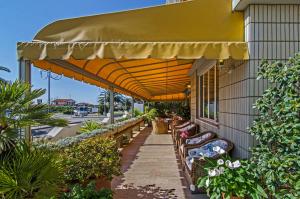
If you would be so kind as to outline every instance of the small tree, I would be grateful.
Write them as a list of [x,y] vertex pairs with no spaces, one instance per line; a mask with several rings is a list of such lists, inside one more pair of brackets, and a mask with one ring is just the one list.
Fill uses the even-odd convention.
[[14,146],[18,137],[18,129],[26,126],[42,124],[46,125],[55,126],[64,126],[67,124],[67,120],[53,118],[51,114],[48,113],[47,109],[48,109],[47,105],[43,104],[34,104],[33,100],[40,97],[45,93],[44,89],[31,90],[31,85],[23,83],[16,81],[11,84],[10,83],[0,82],[0,154],[5,151],[7,151]]
[[277,62],[273,63],[269,63],[265,61],[261,64],[257,79],[267,79],[270,83],[270,87],[266,90],[261,98],[256,101],[255,108],[259,111],[259,115],[250,130],[258,141],[258,145],[253,148],[253,155],[251,159],[255,169],[255,173],[260,177],[266,189],[271,197],[278,198],[300,198],[300,110],[300,54],[298,54],[285,63]]

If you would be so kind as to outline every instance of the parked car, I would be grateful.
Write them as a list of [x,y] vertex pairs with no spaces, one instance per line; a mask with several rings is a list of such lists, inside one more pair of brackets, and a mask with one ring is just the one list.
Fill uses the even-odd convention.
[[81,117],[89,115],[88,114],[88,107],[84,106],[79,106],[81,107],[77,107],[74,111],[74,115],[77,116],[81,116]]

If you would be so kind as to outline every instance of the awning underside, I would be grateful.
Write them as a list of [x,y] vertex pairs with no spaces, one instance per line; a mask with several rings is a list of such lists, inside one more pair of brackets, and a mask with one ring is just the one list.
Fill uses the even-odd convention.
[[186,2],[128,11],[70,19],[57,21],[43,28],[35,37],[33,42],[18,42],[18,58],[32,61],[34,65],[40,68],[104,88],[112,88],[117,92],[148,100],[183,100],[185,96],[184,92],[190,82],[188,73],[192,66],[194,60],[203,58],[208,59],[228,59],[243,60],[248,59],[248,50],[247,45],[243,40],[243,14],[231,12],[231,1],[219,0],[196,0]]
[[188,73],[192,66],[193,60],[178,60],[174,59],[166,60],[151,59],[133,60],[128,59],[120,60],[107,59],[81,60],[70,59],[66,60],[40,60],[32,62],[34,65],[42,69],[51,71],[58,74],[62,74],[68,77],[107,89],[114,88],[114,91],[143,99],[152,100],[183,100],[185,97],[183,93],[190,81]]

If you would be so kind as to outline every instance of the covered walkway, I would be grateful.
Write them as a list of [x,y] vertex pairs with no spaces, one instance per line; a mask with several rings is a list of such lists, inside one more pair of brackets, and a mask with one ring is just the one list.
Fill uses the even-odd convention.
[[164,135],[158,135],[152,134],[150,128],[145,128],[140,132],[128,146],[123,149],[122,154],[122,171],[123,175],[114,179],[112,183],[112,186],[115,192],[115,199],[137,199],[141,198],[146,199],[153,199],[157,198],[166,199],[176,198],[181,199],[208,198],[204,195],[191,195],[187,186],[180,164],[179,158],[176,154],[170,134]]

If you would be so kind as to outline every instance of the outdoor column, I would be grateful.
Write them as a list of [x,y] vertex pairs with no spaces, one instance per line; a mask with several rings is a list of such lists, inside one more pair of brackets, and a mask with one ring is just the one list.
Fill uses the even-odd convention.
[[134,98],[132,96],[131,106],[131,110],[132,118],[134,117]]
[[[19,79],[21,82],[25,82],[31,84],[31,64],[29,60],[19,60]],[[30,143],[32,139],[31,131],[31,127],[29,126],[24,128],[25,138],[26,141]]]
[[114,93],[113,88],[110,88],[109,91],[110,95],[109,93],[110,97],[110,124],[113,124],[114,122]]
[[143,112],[145,115],[145,101],[143,99]]

